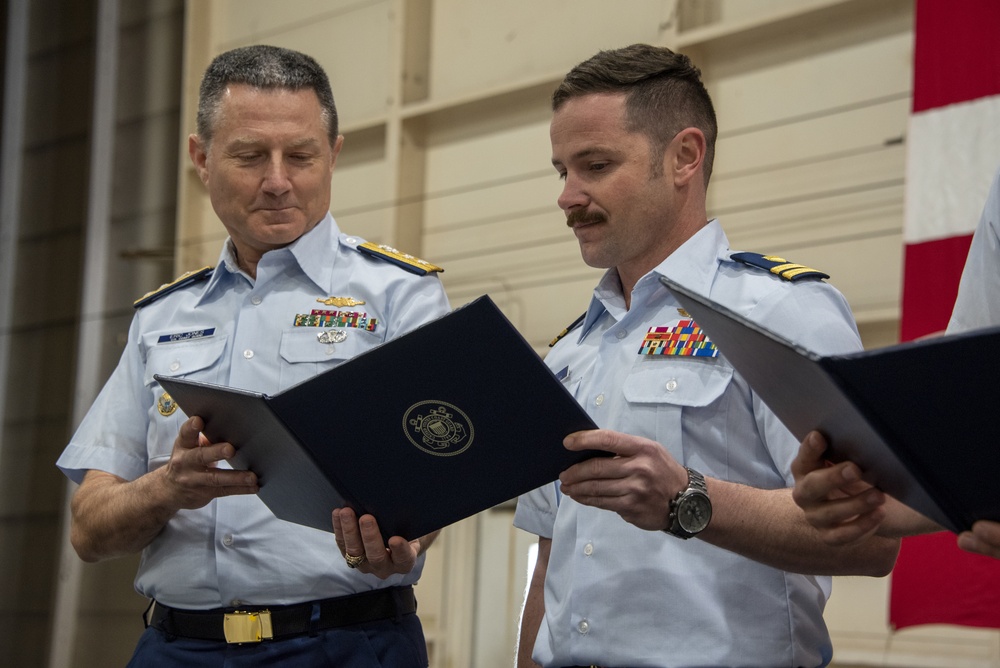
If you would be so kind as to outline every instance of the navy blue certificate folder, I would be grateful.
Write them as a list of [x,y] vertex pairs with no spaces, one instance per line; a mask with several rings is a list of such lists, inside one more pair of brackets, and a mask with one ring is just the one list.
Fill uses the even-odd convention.
[[831,460],[852,459],[866,471],[868,481],[954,532],[967,529],[978,519],[1000,520],[1000,432],[996,415],[1000,409],[1000,328],[990,328],[844,355],[821,356],[785,339],[669,279],[660,278],[728,360],[799,440],[815,428],[829,439]]
[[550,482],[571,465],[601,452],[572,453],[562,446],[563,437],[575,431],[596,428],[591,419],[490,299],[482,297],[440,318],[273,396],[177,378],[155,377],[188,416],[202,416],[209,440],[231,442],[238,450],[230,465],[256,472],[262,485],[258,495],[278,518],[332,532],[331,510],[345,505],[375,516],[384,536],[419,537]]

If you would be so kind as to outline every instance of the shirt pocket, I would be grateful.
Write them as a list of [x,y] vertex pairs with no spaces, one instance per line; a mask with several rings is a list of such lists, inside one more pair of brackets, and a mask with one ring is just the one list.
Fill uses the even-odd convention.
[[149,408],[148,444],[150,470],[162,465],[168,460],[181,425],[189,417],[171,400],[167,401],[167,394],[153,376],[186,377],[193,376],[199,381],[219,384],[222,379],[222,362],[227,337],[221,336],[180,343],[155,344],[148,348],[144,378],[144,382],[152,396],[152,404]]
[[664,403],[685,407],[707,407],[721,397],[732,380],[733,369],[726,365],[693,363],[661,365],[655,364],[643,364],[629,375],[624,384],[624,395],[627,402],[641,404],[655,404]]
[[681,462],[689,461],[688,445],[684,441],[686,430],[710,424],[725,411],[723,398],[733,378],[733,368],[715,363],[707,364],[693,361],[665,364],[643,360],[624,382],[623,394],[630,407],[629,411],[638,426],[637,433],[654,439],[665,447]]
[[[296,328],[283,332],[279,346],[279,354],[281,359],[280,372],[280,387],[284,389],[309,379],[383,343],[382,333],[370,332],[360,328]],[[324,333],[333,336],[340,332],[346,336],[343,340],[325,344],[319,340],[319,335]]]
[[[227,336],[199,340],[195,342],[171,343],[155,345],[148,348],[144,380],[148,387],[156,383],[154,375],[174,377],[185,377],[197,374],[199,380],[207,382],[218,382],[219,362],[225,349]],[[207,370],[214,368],[215,372],[203,373]]]

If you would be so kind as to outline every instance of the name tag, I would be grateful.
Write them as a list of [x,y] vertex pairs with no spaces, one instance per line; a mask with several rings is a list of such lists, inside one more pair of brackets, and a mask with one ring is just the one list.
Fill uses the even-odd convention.
[[205,338],[213,336],[215,332],[215,328],[209,328],[180,333],[163,335],[158,338],[158,344],[170,343],[194,340],[195,339]]

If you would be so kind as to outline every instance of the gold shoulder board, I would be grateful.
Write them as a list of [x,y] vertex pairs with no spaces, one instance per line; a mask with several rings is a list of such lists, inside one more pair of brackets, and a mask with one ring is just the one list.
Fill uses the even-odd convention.
[[380,258],[418,275],[424,275],[435,272],[444,272],[443,268],[411,255],[402,252],[390,246],[368,242],[357,245],[357,250],[372,257]]
[[788,281],[794,281],[805,278],[828,279],[829,275],[825,273],[803,265],[790,262],[781,257],[773,256],[766,256],[758,253],[746,252],[740,252],[731,254],[732,259],[746,265],[764,269]]
[[585,311],[561,332],[549,343],[549,347],[553,347],[555,345],[571,331],[576,327],[582,323],[586,315]]
[[142,297],[133,303],[133,307],[137,309],[147,305],[167,294],[181,288],[208,278],[211,275],[214,268],[209,265],[200,269],[187,272],[174,280],[161,286],[154,290],[147,293]]

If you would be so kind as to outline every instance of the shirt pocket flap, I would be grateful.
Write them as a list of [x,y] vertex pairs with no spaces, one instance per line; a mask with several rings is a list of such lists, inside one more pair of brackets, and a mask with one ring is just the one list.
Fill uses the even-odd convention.
[[630,403],[666,403],[683,406],[698,407],[707,406],[722,396],[733,376],[733,367],[717,364],[704,364],[695,362],[690,364],[663,366],[652,364],[646,365],[630,374],[624,385],[624,396]]
[[215,365],[224,352],[227,337],[222,336],[188,342],[160,344],[151,346],[148,353],[144,377],[144,384],[149,385],[155,382],[154,373],[166,376],[185,376]]
[[[359,328],[296,328],[282,333],[279,351],[281,358],[288,363],[320,362],[349,359],[382,343],[382,339],[378,334]],[[325,334],[332,342],[326,343],[320,341],[320,334]],[[338,341],[339,335],[343,335],[343,340]]]

